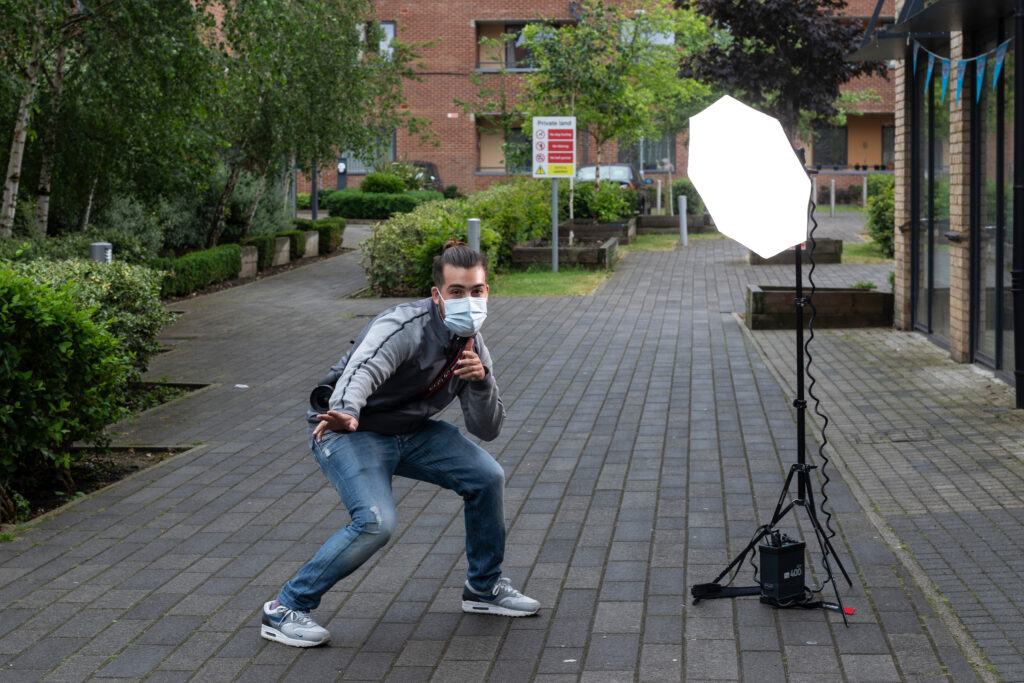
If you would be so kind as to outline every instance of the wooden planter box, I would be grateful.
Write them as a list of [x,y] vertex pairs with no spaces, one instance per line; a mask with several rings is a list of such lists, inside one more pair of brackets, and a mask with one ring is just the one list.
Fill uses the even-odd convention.
[[[834,264],[842,262],[843,243],[841,239],[827,238],[819,238],[815,239],[814,260],[816,264]],[[766,265],[795,264],[795,248],[790,248],[767,259],[761,257],[752,251],[748,252],[748,262],[752,265]],[[802,263],[810,264],[809,244],[802,251]]]
[[636,218],[631,218],[623,221],[601,223],[594,219],[575,219],[559,224],[559,244],[568,243],[570,231],[572,231],[575,241],[588,242],[604,241],[611,237],[616,237],[619,244],[627,245],[637,235],[637,225]]
[[[819,288],[814,292],[813,303],[816,310],[813,323],[814,328],[892,327],[895,296],[889,292],[843,288]],[[748,285],[746,295],[746,323],[749,329],[796,329],[795,287],[787,286],[768,286]],[[809,306],[804,307],[804,320],[806,325],[810,318],[811,310]],[[810,288],[804,288],[804,296],[810,296]]]
[[[616,237],[611,237],[601,242],[577,244],[571,247],[560,244],[558,251],[558,266],[580,266],[590,270],[612,269],[617,258],[618,241]],[[512,247],[512,267],[518,269],[526,269],[535,264],[550,267],[552,260],[552,248],[549,240],[532,240],[532,241]]]
[[[637,234],[679,234],[679,217],[675,216],[643,214],[639,216],[637,224]],[[717,232],[709,214],[688,214],[687,223],[687,234],[696,234]]]

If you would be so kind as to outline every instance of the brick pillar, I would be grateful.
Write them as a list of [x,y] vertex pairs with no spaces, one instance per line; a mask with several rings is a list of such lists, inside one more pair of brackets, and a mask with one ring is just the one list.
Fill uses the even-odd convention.
[[[894,245],[895,249],[894,312],[894,325],[897,329],[906,330],[911,329],[911,259],[912,255],[911,224],[912,209],[911,204],[911,151],[912,129],[911,90],[914,86],[911,60],[901,60],[895,71],[895,133],[894,156],[895,195],[894,218],[895,228]],[[897,13],[902,2],[897,2]]]
[[[958,104],[956,98],[956,72],[950,74],[949,100],[950,112],[950,234],[961,236],[958,241],[950,240],[950,357],[958,363],[970,362],[970,153],[970,108],[972,100],[972,89],[967,78]],[[963,58],[965,51],[963,32],[951,32],[951,59],[956,60]]]

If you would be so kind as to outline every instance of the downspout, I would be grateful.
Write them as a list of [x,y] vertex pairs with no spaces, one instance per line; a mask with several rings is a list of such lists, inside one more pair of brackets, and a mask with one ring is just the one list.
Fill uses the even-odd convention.
[[[1013,232],[1013,247],[1011,281],[1013,300],[1015,379],[1016,409],[1024,409],[1024,170],[1021,163],[1024,158],[1024,97],[1018,80],[1014,87],[1014,147],[1013,151],[1014,167],[1013,189],[1014,195],[1014,208],[1012,220]],[[1015,0],[1015,44],[1014,48],[1015,70],[1015,80],[1024,67],[1024,0]]]

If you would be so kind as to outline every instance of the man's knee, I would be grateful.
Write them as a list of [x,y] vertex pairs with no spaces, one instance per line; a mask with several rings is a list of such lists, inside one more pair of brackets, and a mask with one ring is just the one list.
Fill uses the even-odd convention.
[[388,511],[382,510],[379,506],[374,505],[359,511],[353,516],[352,523],[355,530],[367,541],[374,545],[378,549],[387,544],[396,528],[396,520],[395,515]]

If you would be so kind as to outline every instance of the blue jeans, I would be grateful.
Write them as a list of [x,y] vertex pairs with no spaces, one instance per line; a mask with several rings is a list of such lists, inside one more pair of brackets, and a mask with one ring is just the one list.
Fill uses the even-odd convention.
[[322,597],[334,584],[355,570],[387,543],[396,527],[396,510],[391,487],[392,476],[398,475],[435,484],[457,492],[465,501],[466,552],[468,559],[468,581],[475,590],[489,591],[500,577],[505,545],[505,529],[503,513],[504,471],[491,455],[462,435],[456,427],[443,421],[428,420],[421,428],[408,434],[389,436],[368,432],[341,433],[327,432],[320,443],[313,443],[313,454],[323,472],[337,490],[353,521],[329,538],[317,553],[281,590],[277,600],[291,609],[307,611],[318,607]]

